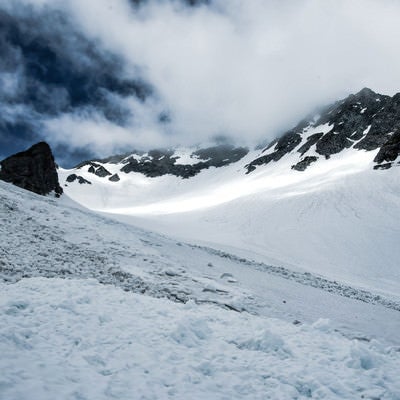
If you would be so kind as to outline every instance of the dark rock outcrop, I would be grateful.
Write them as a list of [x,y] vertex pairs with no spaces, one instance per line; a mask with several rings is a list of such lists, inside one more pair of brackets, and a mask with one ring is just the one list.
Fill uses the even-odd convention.
[[386,143],[392,132],[400,127],[400,95],[396,95],[392,97],[378,94],[367,88],[363,88],[358,94],[348,96],[347,98],[327,108],[322,116],[315,124],[331,123],[332,129],[321,138],[316,146],[316,151],[320,154],[328,157],[345,149],[354,146],[354,149],[370,151],[378,148]]
[[309,151],[311,147],[319,141],[323,135],[323,133],[318,133],[311,135],[307,138],[306,143],[299,148],[298,151],[301,155],[302,156],[308,151]]
[[120,181],[120,178],[118,174],[116,174],[112,175],[110,178],[109,176],[109,181],[113,182],[117,182]]
[[70,174],[66,179],[67,182],[71,183],[77,180],[79,183],[80,184],[90,184],[92,183],[81,176],[79,176],[75,174]]
[[293,169],[299,171],[303,171],[307,169],[307,167],[318,160],[318,157],[314,156],[306,156],[305,158],[296,164],[291,167]]
[[373,169],[376,170],[384,170],[388,169],[392,167],[392,163],[385,163],[383,164],[379,164],[374,166]]
[[91,161],[87,162],[85,162],[78,165],[76,168],[81,168],[84,166],[89,165],[88,172],[91,173],[95,174],[97,176],[102,177],[111,176],[112,174],[103,166],[95,162]]
[[70,174],[66,179],[66,181],[70,183],[74,182],[77,178],[77,175],[75,174]]
[[100,166],[96,169],[95,174],[96,175],[100,177],[104,177],[113,175],[107,170],[107,169],[102,166]]
[[345,133],[336,133],[331,131],[326,134],[322,136],[320,140],[316,144],[316,153],[323,155],[327,158],[334,154],[336,154],[347,148],[351,147],[353,143],[351,140],[349,140]]
[[0,179],[41,195],[46,195],[53,191],[58,198],[63,192],[58,180],[58,175],[52,152],[48,144],[44,142],[39,142],[27,150],[11,156],[1,161]]
[[253,171],[259,165],[267,164],[272,161],[277,161],[281,159],[285,155],[289,153],[294,149],[301,143],[302,139],[300,134],[290,131],[280,138],[277,142],[272,153],[260,157],[245,166],[247,169],[247,173]]
[[390,162],[395,160],[400,154],[400,130],[395,133],[384,143],[376,156],[374,160],[376,163],[380,164],[384,162]]
[[[392,132],[394,132],[400,129],[400,93],[398,93],[391,98],[387,96],[380,96],[375,99],[375,109],[378,104],[378,110],[373,114],[370,117],[369,123],[371,127],[364,139],[355,145],[354,148],[368,150],[375,150],[387,141]],[[376,101],[378,98],[381,101]]]

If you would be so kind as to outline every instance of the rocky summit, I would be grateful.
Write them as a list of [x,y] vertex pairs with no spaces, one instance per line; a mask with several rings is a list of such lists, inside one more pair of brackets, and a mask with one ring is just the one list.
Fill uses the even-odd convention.
[[34,145],[27,150],[11,156],[1,161],[0,179],[25,189],[41,195],[46,195],[53,191],[58,198],[63,192],[58,179],[57,169],[52,152],[49,146],[46,142],[41,142]]
[[272,161],[277,162],[286,155],[293,152],[298,155],[298,162],[291,167],[295,170],[303,171],[312,163],[316,162],[320,157],[327,159],[334,155],[351,148],[363,151],[379,151],[374,160],[376,169],[381,169],[384,163],[384,168],[390,168],[400,153],[399,137],[400,127],[400,92],[392,97],[376,93],[367,87],[356,94],[353,94],[342,100],[321,109],[318,113],[303,120],[296,126],[281,136],[264,149],[261,155],[246,165],[247,173],[254,171],[258,166],[268,164]]

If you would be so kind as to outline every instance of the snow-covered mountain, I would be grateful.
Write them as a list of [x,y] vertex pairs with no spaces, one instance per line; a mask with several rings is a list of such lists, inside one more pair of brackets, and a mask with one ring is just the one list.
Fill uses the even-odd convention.
[[[280,136],[260,152],[253,152],[250,161],[245,166],[246,172],[250,173],[258,167],[277,161],[292,154],[292,169],[303,172],[312,164],[322,158],[329,159],[347,149],[374,152],[370,154],[375,169],[387,169],[394,165],[400,152],[400,92],[392,97],[378,94],[367,88],[359,92],[320,110],[302,121],[294,128]],[[111,181],[117,182],[120,178],[118,173],[112,174],[103,164],[110,164],[119,166],[111,169],[123,173],[137,172],[149,177],[159,177],[167,174],[185,178],[190,178],[211,167],[222,167],[238,162],[249,153],[249,149],[226,144],[192,149],[159,149],[146,152],[133,152],[118,156],[112,156],[106,159],[83,162],[76,169],[90,172],[100,177],[106,177]],[[70,181],[75,180],[71,176]]]
[[365,88],[358,93],[327,107],[321,109],[319,113],[302,121],[294,128],[264,149],[262,156],[258,157],[247,166],[248,173],[252,171],[258,166],[267,164],[273,161],[278,161],[287,154],[296,151],[299,161],[291,167],[298,171],[303,171],[322,157],[328,159],[332,156],[340,153],[346,149],[373,151],[379,150],[373,159],[376,164],[374,169],[386,169],[392,167],[400,152],[400,92],[392,97],[378,94],[367,88]]
[[[366,90],[319,111],[263,149],[251,149],[225,144],[130,153],[101,160],[86,161],[72,170],[58,169],[59,181],[64,191],[60,198],[43,197],[0,180],[0,320],[0,399],[92,399],[172,398],[177,399],[351,398],[396,399],[400,397],[399,375],[400,249],[398,245],[400,205],[397,95],[392,98]],[[23,161],[21,169],[24,180],[29,178]]]
[[111,213],[125,221],[184,239],[214,245],[229,251],[275,265],[321,274],[332,279],[339,279],[355,285],[397,295],[400,282],[400,250],[397,244],[400,233],[397,218],[400,213],[399,171],[398,167],[400,110],[399,95],[391,97],[377,94],[367,88],[358,93],[320,110],[261,150],[223,145],[193,149],[177,149],[128,154],[83,163],[73,170],[60,170],[60,180],[66,193],[76,201],[94,210]]
[[134,0],[0,0],[0,400],[400,400],[400,98],[399,75],[400,1]]

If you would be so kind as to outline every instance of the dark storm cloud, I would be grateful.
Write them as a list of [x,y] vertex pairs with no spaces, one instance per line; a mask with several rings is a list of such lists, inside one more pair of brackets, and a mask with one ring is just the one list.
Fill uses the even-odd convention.
[[88,40],[76,31],[65,15],[58,11],[44,10],[40,13],[35,13],[29,6],[23,15],[12,15],[0,11],[0,36],[1,44],[0,51],[2,71],[10,73],[17,71],[22,75],[18,89],[15,93],[15,100],[31,105],[36,111],[50,114],[90,104],[105,110],[113,105],[107,100],[107,93],[113,93],[122,96],[128,96],[133,95],[144,101],[151,92],[150,86],[138,80],[124,79],[121,64],[121,59],[109,53],[99,51],[96,43]]
[[[143,103],[152,93],[152,87],[140,79],[125,76],[121,59],[110,52],[101,51],[94,40],[89,40],[76,31],[66,13],[46,7],[38,11],[28,4],[21,8],[13,7],[0,11],[0,148],[2,154],[19,150],[30,143],[43,138],[45,130],[45,121],[50,118],[56,118],[60,115],[92,110],[114,124],[122,126],[135,117],[131,109],[124,104],[123,100],[132,97]],[[47,134],[46,137],[56,148],[61,139],[55,135]],[[68,144],[68,140],[64,140],[61,147],[63,151]],[[73,143],[72,150],[77,145]]]

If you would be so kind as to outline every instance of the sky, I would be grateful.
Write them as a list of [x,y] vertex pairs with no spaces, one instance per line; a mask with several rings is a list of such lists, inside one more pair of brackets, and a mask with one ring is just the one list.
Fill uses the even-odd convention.
[[140,149],[204,143],[217,136],[225,136],[240,144],[252,145],[268,141],[293,126],[317,107],[328,104],[368,86],[379,93],[392,95],[400,90],[400,55],[398,51],[400,39],[400,2],[392,0],[196,0],[0,0],[0,158],[25,148],[39,140],[50,142],[59,164],[68,166],[87,158],[98,157]]

